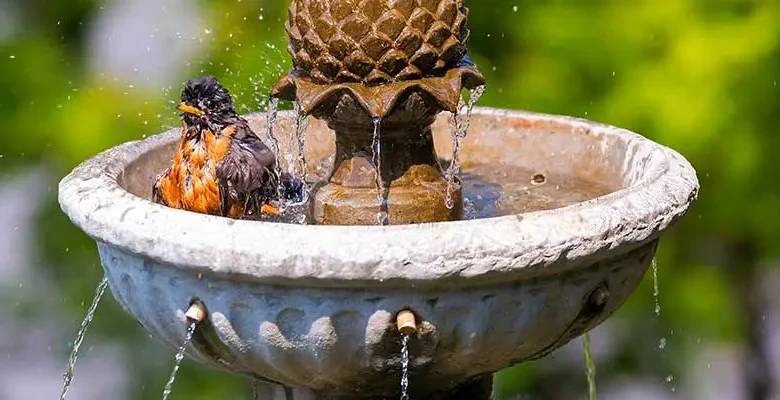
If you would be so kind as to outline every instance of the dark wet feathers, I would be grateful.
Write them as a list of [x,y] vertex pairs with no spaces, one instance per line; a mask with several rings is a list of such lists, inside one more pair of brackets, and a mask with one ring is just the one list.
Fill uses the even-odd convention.
[[216,174],[219,186],[222,216],[228,216],[232,204],[243,205],[245,215],[259,214],[261,206],[269,201],[277,198],[277,180],[274,171],[276,161],[274,153],[252,132],[245,120],[237,118],[235,124],[236,130],[228,152],[216,165]]

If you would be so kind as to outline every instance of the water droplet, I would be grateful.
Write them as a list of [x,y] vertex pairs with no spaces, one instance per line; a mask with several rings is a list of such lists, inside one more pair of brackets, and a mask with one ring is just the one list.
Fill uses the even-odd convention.
[[513,12],[518,12],[519,7],[516,5],[515,4],[512,8]]
[[10,60],[11,59],[15,59],[17,57],[14,55],[9,55]]
[[662,337],[659,341],[658,348],[660,350],[664,350],[666,347],[667,343],[667,339]]

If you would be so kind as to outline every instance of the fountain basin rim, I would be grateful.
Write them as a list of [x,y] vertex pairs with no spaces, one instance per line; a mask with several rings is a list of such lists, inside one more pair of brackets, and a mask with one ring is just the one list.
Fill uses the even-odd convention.
[[608,257],[623,254],[654,239],[683,215],[697,196],[699,186],[694,169],[680,154],[630,131],[577,118],[479,107],[474,110],[475,115],[518,119],[518,128],[564,125],[596,135],[618,135],[630,142],[628,149],[644,156],[647,167],[635,185],[592,200],[553,210],[475,220],[392,226],[310,226],[234,220],[171,209],[133,195],[120,186],[118,181],[128,164],[149,150],[178,139],[178,128],[140,141],[129,142],[103,152],[78,166],[60,182],[58,196],[61,207],[73,222],[92,238],[131,253],[209,277],[300,287],[328,287],[423,290],[504,283],[557,273]]

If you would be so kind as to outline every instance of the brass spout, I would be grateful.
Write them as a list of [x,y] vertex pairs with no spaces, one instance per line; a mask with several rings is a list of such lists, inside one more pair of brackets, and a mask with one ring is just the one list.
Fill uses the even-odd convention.
[[408,335],[414,334],[417,330],[416,318],[414,313],[410,310],[406,309],[399,312],[396,318],[397,329],[401,334]]
[[199,301],[194,301],[191,305],[185,314],[185,316],[189,324],[193,322],[197,323],[201,323],[207,316],[207,312],[205,308]]

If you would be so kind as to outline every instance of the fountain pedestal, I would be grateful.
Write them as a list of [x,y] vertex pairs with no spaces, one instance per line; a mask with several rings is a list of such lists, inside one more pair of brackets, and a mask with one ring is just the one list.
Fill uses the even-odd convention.
[[[361,83],[317,84],[291,73],[281,79],[272,91],[272,96],[298,102],[300,111],[326,122],[336,135],[336,150],[334,167],[327,180],[314,188],[312,195],[312,216],[316,224],[337,225],[373,225],[382,222],[381,212],[386,212],[388,224],[407,224],[459,220],[463,215],[462,191],[456,177],[450,184],[444,177],[435,149],[431,127],[440,111],[457,111],[462,89],[474,89],[484,84],[484,79],[474,65],[466,63],[447,72],[443,77],[429,78],[370,87]],[[382,179],[377,181],[377,172]]]
[[292,0],[286,27],[290,41],[289,50],[295,67],[273,87],[272,96],[298,102],[300,112],[325,121],[336,133],[336,165],[327,181],[313,192],[313,217],[316,224],[342,225],[404,224],[458,220],[462,215],[462,192],[456,180],[445,181],[434,150],[430,127],[439,111],[456,112],[463,89],[474,89],[486,82],[475,66],[466,56],[466,46],[470,33],[467,27],[468,10],[462,0],[411,1]]
[[[436,103],[426,102],[421,94],[415,92],[404,100],[402,105],[384,120],[371,120],[352,96],[344,95],[333,102],[332,106],[321,107],[314,115],[328,121],[328,126],[336,132],[335,166],[328,180],[313,190],[312,217],[317,224],[366,225],[381,223],[381,212],[387,213],[387,222],[394,224],[404,224],[456,220],[462,217],[462,190],[457,184],[449,189],[436,156],[430,124],[434,122],[438,107]],[[376,173],[380,173],[380,185],[376,180]],[[452,203],[447,206],[447,195]]]

